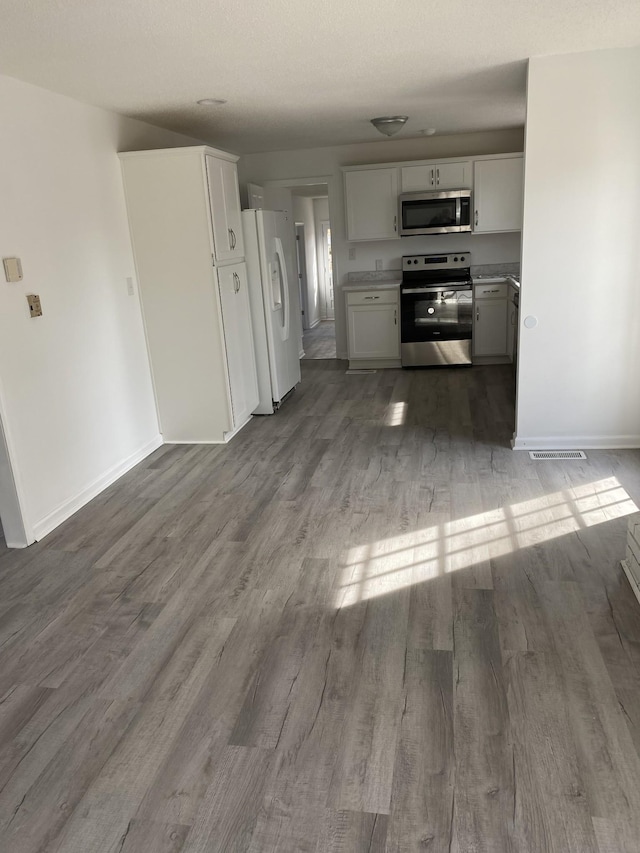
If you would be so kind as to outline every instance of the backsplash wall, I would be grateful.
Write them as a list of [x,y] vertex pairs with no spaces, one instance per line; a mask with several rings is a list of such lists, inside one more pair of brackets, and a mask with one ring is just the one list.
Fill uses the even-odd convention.
[[355,260],[343,260],[340,266],[340,274],[347,274],[353,271],[376,270],[376,260],[382,260],[383,270],[402,270],[402,256],[406,255],[445,252],[469,252],[472,265],[500,264],[504,263],[519,264],[520,258],[521,232],[499,234],[452,234],[436,236],[410,237],[392,241],[356,242],[347,243],[348,250],[355,250]]

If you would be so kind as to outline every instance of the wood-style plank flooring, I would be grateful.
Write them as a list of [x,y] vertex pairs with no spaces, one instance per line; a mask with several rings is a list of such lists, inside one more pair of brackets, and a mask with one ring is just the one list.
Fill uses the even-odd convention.
[[317,326],[312,329],[303,331],[303,347],[305,354],[305,359],[309,360],[328,359],[336,359],[336,351],[335,324],[333,320],[323,320]]
[[589,452],[587,462],[533,462],[508,448],[514,419],[509,367],[345,374],[345,362],[312,361],[303,363],[303,383],[274,417],[254,419],[228,446],[164,446],[39,544],[0,555],[0,849],[9,853],[152,853],[394,851],[638,853],[640,837],[640,609],[618,565],[625,549],[625,516],[640,499],[640,453]]

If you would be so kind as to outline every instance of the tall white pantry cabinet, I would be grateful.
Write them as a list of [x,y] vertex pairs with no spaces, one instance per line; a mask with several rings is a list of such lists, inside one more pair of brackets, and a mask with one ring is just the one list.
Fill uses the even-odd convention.
[[259,401],[237,178],[237,157],[219,150],[200,146],[120,154],[131,234],[161,433],[166,443],[223,443],[248,422]]

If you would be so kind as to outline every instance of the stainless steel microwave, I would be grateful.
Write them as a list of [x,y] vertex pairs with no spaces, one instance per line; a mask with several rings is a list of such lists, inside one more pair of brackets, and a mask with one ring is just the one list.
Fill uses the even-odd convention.
[[467,232],[471,232],[471,191],[466,189],[438,192],[420,192],[404,193],[399,196],[399,234],[403,237],[415,235],[422,235]]

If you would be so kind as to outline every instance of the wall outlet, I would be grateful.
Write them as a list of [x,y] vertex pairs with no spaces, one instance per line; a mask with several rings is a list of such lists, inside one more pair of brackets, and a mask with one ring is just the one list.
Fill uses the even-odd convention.
[[43,314],[39,295],[30,294],[26,296],[29,305],[30,315],[32,318],[41,316]]
[[383,260],[381,259],[376,259],[375,262],[375,267],[376,271],[381,271],[383,268]]
[[356,260],[356,247],[350,247],[349,250],[348,254],[348,258],[351,262]]
[[131,277],[127,277],[126,280],[127,287],[127,291],[128,295],[133,296],[134,294],[134,289],[133,278]]

